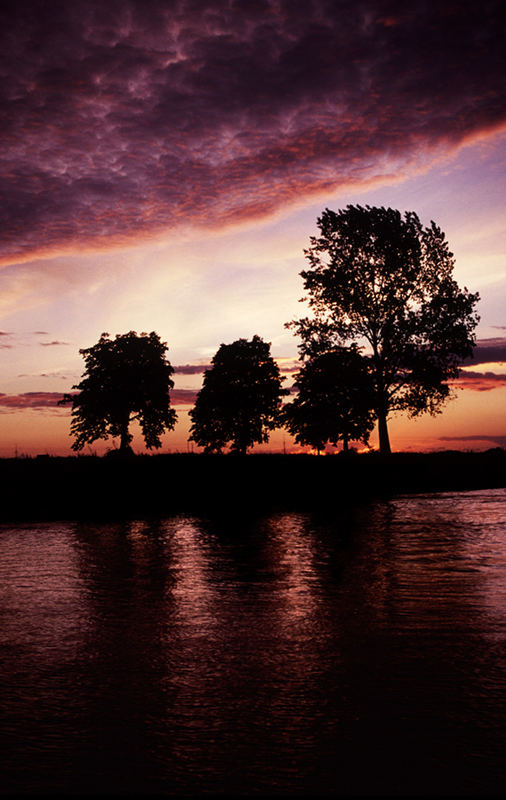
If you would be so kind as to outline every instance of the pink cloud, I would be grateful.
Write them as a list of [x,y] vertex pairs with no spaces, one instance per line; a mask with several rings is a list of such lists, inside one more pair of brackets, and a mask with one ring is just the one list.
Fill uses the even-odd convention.
[[455,387],[468,389],[476,391],[488,391],[506,386],[506,374],[501,374],[490,372],[461,371],[460,375],[453,383]]
[[[211,368],[212,364],[201,364],[197,363],[195,364],[173,365],[174,373],[188,375],[202,374],[207,370]],[[300,363],[294,359],[286,359],[280,358],[278,365],[282,373],[289,374],[296,372],[300,369]]]
[[29,409],[40,410],[49,408],[54,409],[58,409],[58,401],[62,398],[62,394],[58,392],[28,392],[16,395],[8,395],[0,392],[0,410],[24,410]]
[[[33,391],[14,395],[8,395],[4,393],[0,393],[0,414],[2,411],[25,410],[39,410],[56,409],[70,414],[71,405],[64,406],[60,406],[59,403],[63,396],[61,392],[37,392]],[[175,389],[170,392],[171,405],[193,405],[197,392],[196,390]]]
[[197,394],[197,390],[181,389],[173,389],[170,393],[170,397],[171,405],[193,405],[195,401]]

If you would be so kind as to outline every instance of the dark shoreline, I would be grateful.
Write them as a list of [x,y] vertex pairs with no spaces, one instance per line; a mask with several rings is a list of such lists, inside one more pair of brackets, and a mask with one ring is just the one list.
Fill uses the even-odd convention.
[[442,451],[435,453],[396,453],[386,458],[376,453],[325,456],[269,454],[206,456],[199,454],[177,454],[141,455],[123,459],[93,456],[16,458],[0,459],[0,476],[2,491],[0,522],[35,520],[156,517],[180,513],[203,513],[235,509],[243,514],[274,510],[315,510],[399,494],[470,490],[506,487],[506,450],[497,448],[483,452]]

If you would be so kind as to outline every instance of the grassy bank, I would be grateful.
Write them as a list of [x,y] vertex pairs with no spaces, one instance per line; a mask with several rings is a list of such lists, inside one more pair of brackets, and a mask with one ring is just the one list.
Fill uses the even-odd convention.
[[243,513],[270,508],[287,509],[313,509],[345,502],[359,502],[368,498],[410,492],[448,491],[506,487],[506,450],[494,449],[482,453],[449,451],[427,454],[398,453],[386,458],[376,453],[326,456],[259,454],[244,456],[208,456],[189,454],[172,454],[132,457],[124,460],[89,456],[61,458],[45,456],[34,458],[0,459],[0,476],[2,489],[1,520],[81,519],[99,517],[130,517],[155,516],[181,512],[204,513],[208,510],[235,507]]

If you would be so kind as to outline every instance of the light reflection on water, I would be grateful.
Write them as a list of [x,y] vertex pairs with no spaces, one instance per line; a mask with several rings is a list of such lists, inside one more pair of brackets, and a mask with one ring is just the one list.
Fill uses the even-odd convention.
[[380,794],[458,794],[501,791],[505,777],[506,491],[497,490],[452,494],[408,496],[328,515],[283,513],[247,519],[174,517],[166,520],[108,524],[66,523],[0,527],[1,633],[4,786],[5,791],[121,791]]

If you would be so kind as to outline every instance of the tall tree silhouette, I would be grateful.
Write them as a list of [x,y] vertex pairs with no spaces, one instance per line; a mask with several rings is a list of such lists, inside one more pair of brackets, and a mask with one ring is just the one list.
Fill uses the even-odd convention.
[[416,213],[383,208],[351,206],[337,212],[326,209],[317,221],[321,235],[312,237],[306,254],[310,268],[301,272],[314,315],[287,323],[301,337],[300,354],[305,358],[350,342],[367,342],[372,352],[370,358],[375,389],[375,404],[381,453],[391,452],[386,418],[392,411],[406,411],[412,416],[427,412],[434,414],[440,411],[450,392],[447,381],[457,376],[459,360],[472,354],[475,338],[473,332],[479,320],[473,309],[480,296],[460,289],[453,277],[454,259],[442,231],[434,222],[424,229]]
[[367,443],[374,424],[374,392],[367,359],[362,357],[355,344],[314,356],[306,361],[296,375],[294,385],[298,393],[293,401],[286,404],[283,410],[286,427],[298,443],[311,446],[320,451],[329,442],[335,446],[341,440],[344,451],[348,451],[349,441],[360,441]]
[[203,385],[197,397],[194,408],[190,412],[191,421],[190,439],[204,448],[205,452],[220,452],[230,442],[232,452],[244,454],[253,444],[268,441],[269,431],[278,425],[282,396],[288,393],[281,386],[282,379],[277,365],[270,354],[270,345],[255,335],[251,341],[240,339],[230,344],[222,344],[213,358],[211,368],[204,373]]
[[139,421],[147,449],[161,446],[160,436],[164,431],[173,429],[176,421],[176,413],[170,406],[169,390],[174,386],[171,376],[174,370],[165,356],[168,348],[155,332],[139,334],[131,331],[125,334],[118,334],[112,341],[107,333],[103,333],[96,345],[79,351],[84,358],[86,367],[81,382],[73,387],[78,393],[64,395],[61,403],[72,403],[71,432],[75,438],[72,448],[79,451],[88,443],[111,436],[120,438],[120,452],[128,451],[132,437],[129,431],[129,423],[133,420]]

